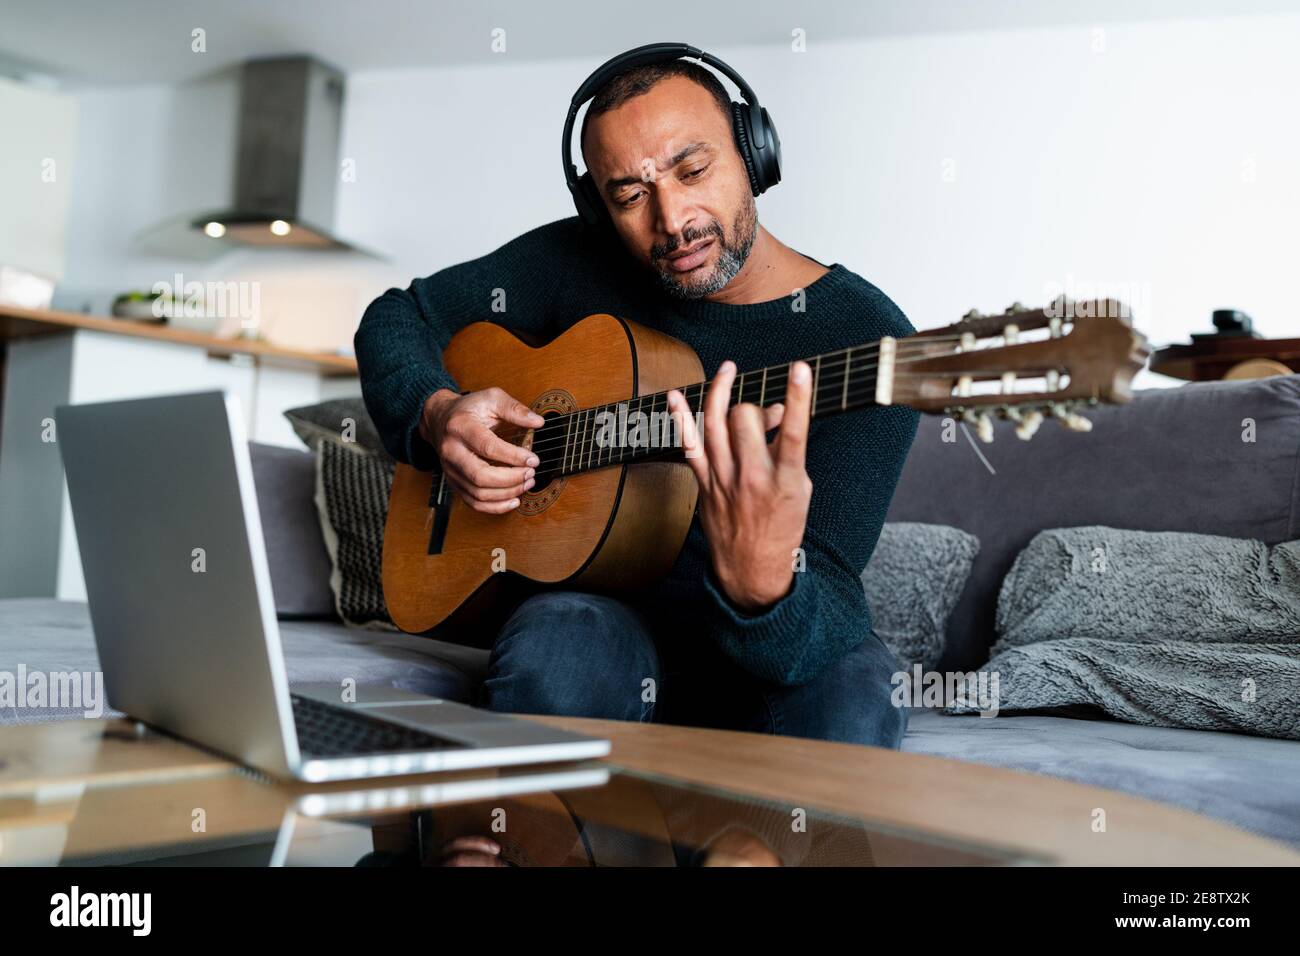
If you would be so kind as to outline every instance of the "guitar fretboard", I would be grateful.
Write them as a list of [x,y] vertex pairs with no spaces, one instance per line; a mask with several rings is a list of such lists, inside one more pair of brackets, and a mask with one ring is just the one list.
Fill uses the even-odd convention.
[[[538,474],[567,475],[595,468],[655,458],[681,457],[680,431],[669,412],[666,390],[553,417],[534,432],[532,447],[539,459]],[[806,359],[813,375],[812,417],[822,417],[875,404],[877,373],[880,350],[878,342],[818,355]],[[745,403],[766,407],[785,401],[789,363],[738,373],[731,389],[728,406]],[[709,383],[700,381],[679,389],[693,413],[698,416],[703,409]]]

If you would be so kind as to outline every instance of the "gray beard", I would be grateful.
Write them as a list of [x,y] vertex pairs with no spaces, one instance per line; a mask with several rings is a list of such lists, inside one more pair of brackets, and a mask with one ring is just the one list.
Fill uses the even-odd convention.
[[717,263],[712,274],[706,281],[686,286],[679,283],[673,274],[656,267],[655,272],[660,288],[672,297],[682,300],[693,300],[703,298],[721,291],[739,272],[749,257],[756,235],[756,211],[752,195],[743,209],[739,212],[733,225],[734,243],[728,243],[724,237],[718,238],[721,250]]

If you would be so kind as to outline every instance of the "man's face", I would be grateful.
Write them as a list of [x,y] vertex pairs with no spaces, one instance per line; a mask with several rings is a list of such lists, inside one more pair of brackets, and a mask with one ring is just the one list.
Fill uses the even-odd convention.
[[659,82],[647,92],[589,121],[584,142],[584,157],[618,234],[632,255],[654,271],[666,291],[681,298],[701,298],[720,291],[741,270],[753,244],[757,224],[755,206],[744,164],[734,144],[730,123],[706,88],[684,77],[672,76]]

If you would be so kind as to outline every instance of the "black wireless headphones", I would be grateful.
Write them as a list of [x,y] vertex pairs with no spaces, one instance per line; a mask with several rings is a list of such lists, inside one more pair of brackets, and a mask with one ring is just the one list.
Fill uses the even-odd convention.
[[606,210],[600,193],[588,171],[579,176],[572,158],[572,132],[579,109],[609,81],[619,74],[636,67],[684,58],[697,59],[713,67],[732,81],[739,89],[744,103],[732,102],[732,125],[735,142],[746,167],[753,195],[758,196],[780,181],[780,141],[772,120],[744,79],[723,61],[690,45],[679,43],[655,43],[639,47],[612,58],[590,75],[573,96],[564,127],[562,157],[566,182],[579,216],[586,222],[594,225],[606,219]]

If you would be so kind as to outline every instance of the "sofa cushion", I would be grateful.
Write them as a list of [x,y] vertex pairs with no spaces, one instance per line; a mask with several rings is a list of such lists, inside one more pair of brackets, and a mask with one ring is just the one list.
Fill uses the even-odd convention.
[[1152,727],[1101,720],[1082,720],[1056,716],[947,716],[935,710],[912,710],[901,750],[1042,774],[1111,789],[1195,811],[1300,849],[1300,742],[1175,728]]
[[339,616],[350,625],[395,629],[384,601],[382,567],[383,538],[394,471],[394,462],[366,450],[321,440],[317,445],[315,507],[332,566],[329,582]]
[[[999,637],[985,670],[999,677],[997,696],[1001,711],[1093,707],[1129,722],[1300,739],[1300,542],[1287,542],[1268,548],[1259,542],[1218,536],[1085,527],[1040,531],[1018,557],[1003,582],[997,615]],[[987,701],[955,701],[949,709],[958,713],[989,706]]]
[[997,613],[997,640],[993,652],[1040,642],[1082,638],[1141,643],[1172,641],[1208,643],[1288,642],[1300,646],[1300,541],[1283,542],[1271,548],[1252,540],[1175,532],[1144,532],[1101,527],[1049,529],[1036,535],[1017,558],[1002,584]]
[[[358,684],[385,685],[431,696],[468,703],[486,669],[488,652],[402,634],[365,631],[326,621],[284,621],[278,626],[290,685],[355,679]],[[16,673],[20,664],[29,672],[97,672],[99,663],[86,604],[35,598],[0,600],[0,671]],[[82,709],[0,707],[0,725],[85,717]],[[117,711],[105,710],[105,716],[117,715]]]
[[947,622],[963,590],[980,543],[973,536],[956,528],[906,522],[886,523],[861,578],[876,633],[908,670],[916,663],[926,670],[934,668],[942,653]]
[[385,459],[391,460],[360,396],[330,400],[312,405],[293,408],[284,412],[295,432],[307,447],[315,448],[317,441],[322,440],[338,444],[352,445],[374,453]]
[[384,602],[382,579],[382,541],[395,462],[384,448],[360,396],[289,409],[284,414],[299,437],[316,455],[314,505],[331,564],[329,583],[337,614],[350,625],[395,629]]
[[1197,383],[1174,388],[1139,391],[1128,405],[1099,407],[1086,413],[1095,425],[1091,433],[1071,433],[1046,422],[1032,442],[1017,441],[1010,423],[996,422],[994,443],[985,446],[959,428],[948,442],[942,417],[923,418],[886,520],[954,525],[977,536],[981,546],[967,587],[950,620],[941,670],[971,670],[986,661],[994,636],[994,617],[1000,582],[1023,547],[1042,529],[1094,525],[1155,531],[1180,531],[1255,539],[1270,545],[1300,538],[1300,376],[1290,375],[1245,382]]
[[334,618],[334,603],[329,581],[331,567],[313,501],[315,481],[315,456],[305,451],[250,442],[249,447],[259,512],[266,549],[276,610],[279,617]]

